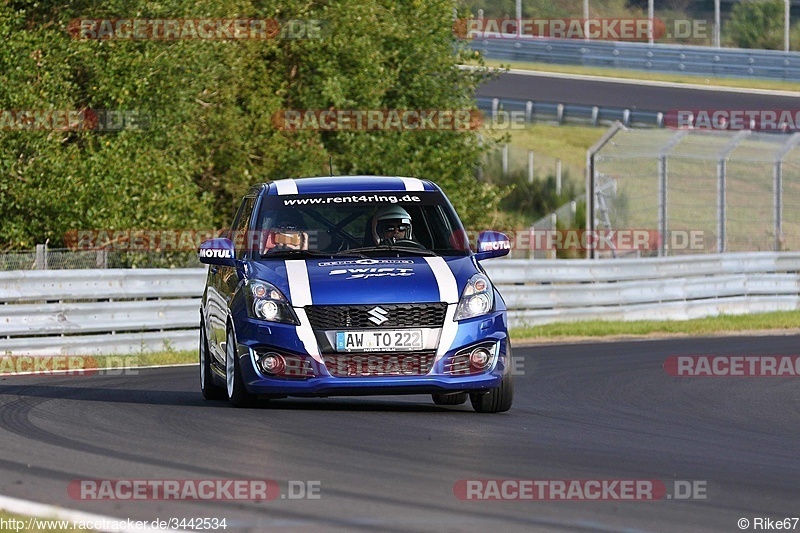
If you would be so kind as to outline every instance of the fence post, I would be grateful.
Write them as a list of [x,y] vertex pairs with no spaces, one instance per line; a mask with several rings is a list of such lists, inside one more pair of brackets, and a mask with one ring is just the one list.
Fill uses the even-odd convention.
[[562,163],[561,159],[556,159],[556,194],[559,195],[561,194],[562,184]]
[[668,189],[668,156],[670,151],[680,142],[682,138],[688,134],[689,130],[683,130],[675,134],[664,146],[660,152],[658,167],[659,176],[658,195],[659,210],[658,219],[658,229],[661,238],[658,253],[659,258],[667,255],[668,231],[667,193]]
[[774,247],[775,251],[780,251],[783,247],[782,214],[782,206],[783,200],[782,196],[783,190],[783,160],[800,142],[800,133],[795,133],[789,139],[775,154],[773,173],[774,211]]
[[508,175],[509,170],[508,167],[509,163],[508,159],[509,153],[509,146],[507,143],[502,146],[502,174],[504,177]]
[[[621,129],[626,129],[618,120],[587,152],[586,161],[586,229],[589,234],[594,234],[596,227],[596,190],[595,185],[596,177],[595,156],[617,133]],[[595,259],[595,251],[594,246],[588,244],[586,252],[586,259]]]
[[528,164],[527,162],[528,170],[528,182],[533,184],[534,178],[534,153],[531,149],[528,152]]
[[47,244],[36,244],[36,249],[35,270],[47,270]]
[[98,249],[96,252],[96,267],[99,268],[104,269],[108,268],[107,254],[108,254],[107,250],[103,249]]
[[668,165],[668,154],[662,152],[658,164],[658,230],[661,237],[658,253],[659,258],[666,256],[667,246],[667,187]]
[[749,136],[753,130],[743,130],[736,134],[720,152],[718,156],[717,170],[718,188],[718,209],[717,232],[717,253],[723,253],[726,249],[727,238],[726,235],[726,210],[727,206],[726,191],[727,169],[727,159],[729,155],[743,139]]

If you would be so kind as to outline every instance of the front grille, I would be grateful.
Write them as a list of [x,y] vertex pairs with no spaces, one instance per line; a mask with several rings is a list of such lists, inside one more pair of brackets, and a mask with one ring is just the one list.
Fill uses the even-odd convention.
[[444,367],[444,373],[452,375],[464,375],[476,372],[470,366],[470,352],[463,352],[465,353],[458,354],[451,357]]
[[[329,330],[345,328],[383,328],[430,327],[437,328],[442,327],[447,307],[446,303],[429,303],[425,304],[348,305],[336,306],[305,306],[312,328],[319,330]],[[382,311],[374,312],[377,307]]]
[[416,352],[414,353],[390,354],[357,354],[325,355],[325,364],[330,374],[335,377],[370,377],[393,376],[419,376],[429,374],[435,359],[435,352]]

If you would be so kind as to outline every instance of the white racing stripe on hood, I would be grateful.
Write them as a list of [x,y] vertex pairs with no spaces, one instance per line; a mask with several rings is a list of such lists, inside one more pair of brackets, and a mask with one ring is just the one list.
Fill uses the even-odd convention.
[[304,307],[312,304],[310,285],[307,267],[304,260],[286,260],[285,263],[292,306],[301,324],[296,327],[296,331],[308,354],[318,362],[324,366],[324,362],[321,356],[318,344],[315,337]]
[[448,304],[438,348],[436,354],[435,362],[442,358],[450,348],[456,336],[458,328],[458,323],[453,320],[459,297],[457,282],[450,268],[442,257],[424,257],[432,271],[436,279],[439,290],[440,300]]
[[424,191],[424,185],[420,179],[416,178],[410,178],[402,177],[400,178],[403,182],[407,191]]
[[278,195],[297,195],[298,191],[296,183],[294,179],[283,179],[275,181],[276,186]]

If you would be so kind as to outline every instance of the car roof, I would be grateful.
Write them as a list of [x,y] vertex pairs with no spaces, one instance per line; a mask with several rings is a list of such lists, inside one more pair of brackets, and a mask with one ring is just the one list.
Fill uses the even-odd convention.
[[439,192],[440,188],[428,180],[422,180],[418,178],[391,176],[327,176],[325,177],[310,177],[278,180],[262,185],[268,188],[267,195],[294,195],[336,193],[386,192]]

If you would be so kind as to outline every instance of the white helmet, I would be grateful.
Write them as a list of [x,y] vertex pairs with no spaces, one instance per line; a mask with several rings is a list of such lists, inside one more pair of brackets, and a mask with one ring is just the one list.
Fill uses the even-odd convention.
[[412,224],[411,217],[405,209],[399,206],[394,205],[379,208],[373,217],[372,226],[373,237],[376,243],[380,244],[385,238],[386,227],[394,226],[406,226],[404,239],[412,239]]

